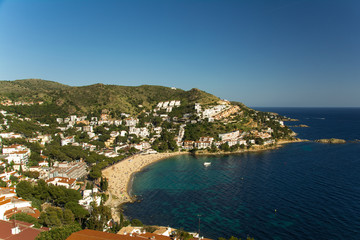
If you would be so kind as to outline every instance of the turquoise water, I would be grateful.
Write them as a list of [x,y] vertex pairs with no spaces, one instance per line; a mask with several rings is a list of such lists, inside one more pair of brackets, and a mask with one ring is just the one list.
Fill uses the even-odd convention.
[[[226,156],[205,157],[179,156],[165,160],[152,165],[136,175],[133,186],[133,193],[140,196],[141,202],[126,205],[125,214],[133,218],[140,218],[145,224],[168,225],[190,231],[198,231],[198,214],[201,221],[200,228],[201,234],[211,238],[235,236],[244,238],[248,235],[261,239],[360,239],[360,156],[360,143],[351,143],[340,145],[329,145],[310,142],[290,144],[282,148],[258,153],[250,153]],[[293,112],[289,109],[281,109],[283,114],[300,119],[300,123],[308,124],[310,128],[304,129],[294,128],[302,137],[313,138],[323,138],[322,132],[328,137],[328,129],[337,129],[332,136],[346,138],[360,138],[353,130],[358,129],[360,109],[349,109],[352,113],[342,110],[314,109],[297,109]],[[208,168],[202,164],[206,161],[213,163]],[[346,124],[339,126],[338,122],[346,122]],[[316,126],[316,130],[308,131]],[[331,116],[337,116],[332,120]],[[317,122],[322,120],[323,124]]]

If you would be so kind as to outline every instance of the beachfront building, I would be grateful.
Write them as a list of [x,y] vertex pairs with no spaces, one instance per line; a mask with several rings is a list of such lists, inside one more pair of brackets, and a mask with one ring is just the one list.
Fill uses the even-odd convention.
[[149,142],[142,142],[138,144],[132,144],[129,146],[130,148],[133,147],[138,150],[141,151],[143,151],[151,148],[151,146]]
[[97,195],[92,196],[82,197],[84,198],[78,201],[79,205],[83,206],[85,209],[90,210],[91,208],[91,203],[95,203],[96,206],[99,206],[101,203],[101,197]]
[[231,132],[222,134],[219,134],[219,137],[221,140],[222,141],[230,140],[238,138],[240,135],[240,131],[235,131]]
[[85,209],[89,210],[91,207],[91,203],[93,202],[97,205],[95,206],[99,206],[101,202],[101,198],[98,194],[97,196],[98,189],[96,188],[92,188],[94,189],[87,189],[82,192],[83,197],[79,202],[80,205],[84,206]]
[[208,141],[200,140],[199,141],[195,141],[194,145],[195,147],[195,148],[199,149],[203,149],[210,148],[212,143],[212,141]]
[[196,142],[192,141],[184,141],[183,145],[183,149],[190,150],[194,149],[194,143]]

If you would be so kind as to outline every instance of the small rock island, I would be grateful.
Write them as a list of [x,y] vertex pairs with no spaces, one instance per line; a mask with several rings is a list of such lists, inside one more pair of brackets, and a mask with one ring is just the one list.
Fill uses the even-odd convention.
[[336,144],[341,144],[346,143],[346,140],[342,139],[331,138],[329,139],[319,139],[314,141],[320,143]]

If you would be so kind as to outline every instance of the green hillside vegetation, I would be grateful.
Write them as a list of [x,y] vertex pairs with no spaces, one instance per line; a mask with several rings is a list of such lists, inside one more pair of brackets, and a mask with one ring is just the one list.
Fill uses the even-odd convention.
[[88,86],[72,88],[58,92],[56,98],[56,104],[60,106],[68,107],[67,112],[95,112],[103,109],[107,109],[115,113],[125,112],[127,113],[136,114],[142,111],[143,109],[148,110],[155,106],[159,101],[180,100],[184,106],[185,105],[192,104],[196,102],[207,103],[215,102],[219,100],[217,97],[197,89],[191,89],[190,91],[186,91],[179,89],[172,89],[167,87],[146,85],[135,87],[97,84]]
[[[99,114],[102,110],[106,109],[114,115],[118,115],[122,112],[129,113],[135,115],[139,113],[143,110],[148,110],[154,107],[158,103],[162,101],[180,100],[183,107],[197,102],[203,104],[215,103],[220,99],[215,96],[195,88],[187,91],[160,86],[145,85],[132,87],[133,86],[124,86],[97,84],[88,86],[74,87],[64,85],[54,82],[36,79],[27,79],[29,80],[5,81],[0,81],[0,96],[4,98],[8,98],[14,101],[25,101],[28,99],[35,99],[44,102],[51,107],[42,107],[47,115],[53,115],[61,109],[68,114],[87,114],[92,113]],[[22,111],[18,113],[24,114]]]
[[45,97],[47,93],[58,90],[63,89],[70,88],[69,86],[61,84],[56,82],[43,80],[39,79],[23,79],[25,80],[7,81],[0,81],[0,95],[10,98],[11,100],[15,100],[19,99],[26,100],[26,98],[31,97],[34,99],[38,98],[40,99]]

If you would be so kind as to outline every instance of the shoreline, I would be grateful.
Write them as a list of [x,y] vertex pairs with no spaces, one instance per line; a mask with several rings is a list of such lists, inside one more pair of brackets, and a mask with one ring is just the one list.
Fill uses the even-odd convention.
[[135,155],[127,158],[117,163],[102,170],[103,177],[107,178],[109,183],[108,188],[109,198],[105,204],[111,208],[112,216],[115,221],[119,221],[119,215],[117,212],[117,207],[125,203],[134,202],[135,198],[131,196],[131,189],[133,180],[136,173],[142,171],[146,167],[158,161],[172,157],[180,155],[189,154],[188,152],[174,152],[172,153],[162,153],[142,155]]
[[[111,208],[112,216],[115,221],[119,221],[118,207],[126,203],[131,203],[135,201],[135,198],[131,195],[132,186],[135,174],[152,164],[161,160],[180,155],[190,155],[190,152],[174,152],[170,153],[162,153],[142,155],[135,155],[127,158],[113,165],[102,170],[103,176],[107,178],[109,184],[108,188],[109,198],[105,204]],[[295,143],[309,141],[307,140],[298,139],[296,140],[282,140],[271,146],[262,146],[254,148],[241,150],[233,152],[217,152],[213,153],[209,152],[198,152],[194,154],[194,156],[219,155],[228,155],[252,152],[257,152],[275,149],[279,148],[288,143]]]
[[218,155],[229,155],[247,153],[251,153],[265,151],[276,149],[277,149],[284,146],[282,145],[293,143],[307,142],[310,140],[302,139],[297,139],[293,140],[281,140],[276,143],[272,145],[270,145],[254,146],[249,149],[242,149],[232,152],[220,152],[222,151],[214,152],[209,152],[205,150],[199,150],[194,154],[192,155],[197,156],[204,156],[209,155],[207,156]]

